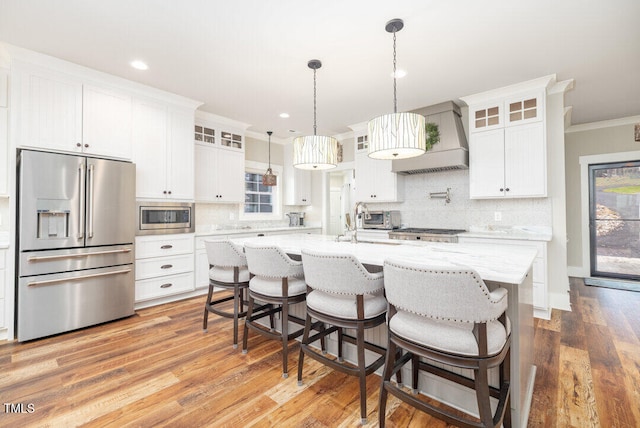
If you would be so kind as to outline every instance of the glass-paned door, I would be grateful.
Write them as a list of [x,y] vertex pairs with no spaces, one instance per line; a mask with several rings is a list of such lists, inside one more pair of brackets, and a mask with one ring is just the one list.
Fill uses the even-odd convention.
[[589,165],[590,193],[590,221],[591,275],[625,279],[640,279],[640,161],[631,162]]

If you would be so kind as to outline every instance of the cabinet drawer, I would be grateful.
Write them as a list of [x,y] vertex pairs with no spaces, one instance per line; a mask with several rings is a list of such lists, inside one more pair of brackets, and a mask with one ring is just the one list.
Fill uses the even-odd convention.
[[136,259],[174,255],[181,254],[193,253],[194,249],[194,234],[184,234],[182,235],[168,235],[152,236],[136,237]]
[[188,273],[136,281],[135,290],[135,302],[146,300],[193,291],[194,289],[193,272]]
[[186,254],[186,255],[141,259],[136,260],[135,266],[136,276],[136,280],[189,272],[193,271],[194,262],[192,254]]

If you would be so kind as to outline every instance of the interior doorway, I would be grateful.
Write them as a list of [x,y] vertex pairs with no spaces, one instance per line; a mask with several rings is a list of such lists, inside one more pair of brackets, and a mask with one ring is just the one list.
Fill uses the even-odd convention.
[[346,230],[346,218],[345,214],[348,213],[352,202],[353,182],[353,169],[333,171],[329,173],[329,220],[328,235],[337,235],[344,234]]
[[640,159],[639,161],[610,163],[589,165],[589,213],[591,276],[598,277],[639,281],[640,277]]

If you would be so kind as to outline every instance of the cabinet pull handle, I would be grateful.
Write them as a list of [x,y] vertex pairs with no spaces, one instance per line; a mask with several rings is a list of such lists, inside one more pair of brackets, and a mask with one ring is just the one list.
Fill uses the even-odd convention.
[[163,284],[159,287],[165,289],[170,287],[174,284],[170,283],[167,283]]
[[161,268],[162,269],[169,269],[173,267],[173,265],[171,264],[164,264],[166,265],[162,265]]
[[167,245],[163,245],[159,248],[164,249],[169,249],[173,248],[173,245],[169,244],[165,244]]

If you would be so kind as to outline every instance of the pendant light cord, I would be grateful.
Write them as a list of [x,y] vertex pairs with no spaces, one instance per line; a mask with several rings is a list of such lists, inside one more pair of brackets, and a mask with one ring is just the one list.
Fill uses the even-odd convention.
[[316,71],[317,71],[314,67],[313,72],[314,90],[313,94],[314,104],[314,127],[313,125],[314,132],[314,136],[318,135],[317,134],[316,115],[317,115],[316,100],[316,92],[317,94],[316,85]]
[[394,102],[394,113],[397,113],[397,92],[396,75],[397,77],[396,70],[396,30],[394,27],[393,36],[393,80]]
[[271,170],[271,166],[270,162],[271,156],[270,158],[270,153],[271,137],[272,133],[273,132],[269,131],[267,132],[269,137],[268,142],[268,157],[269,165],[268,169]]

